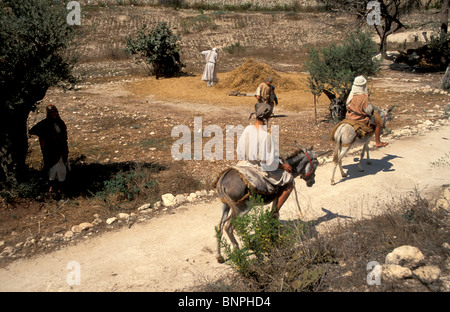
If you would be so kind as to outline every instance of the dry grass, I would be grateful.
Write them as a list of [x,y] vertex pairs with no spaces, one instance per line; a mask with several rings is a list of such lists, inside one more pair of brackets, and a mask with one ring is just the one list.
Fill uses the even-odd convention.
[[[306,85],[306,80],[307,74],[299,73],[288,73],[275,70],[266,64],[249,59],[244,64],[232,71],[227,73],[218,73],[218,84],[214,87],[207,87],[205,82],[201,80],[201,75],[189,76],[185,76],[174,78],[159,79],[157,80],[153,77],[149,77],[136,83],[131,83],[126,86],[127,90],[137,96],[153,96],[157,100],[165,100],[215,105],[220,106],[224,105],[229,106],[248,106],[257,101],[251,96],[230,96],[226,93],[230,91],[240,91],[246,93],[254,93],[258,85],[268,76],[273,76],[280,108],[292,111],[309,110],[313,110],[313,97]],[[325,97],[321,97],[318,105],[324,108],[328,107],[329,102]]]

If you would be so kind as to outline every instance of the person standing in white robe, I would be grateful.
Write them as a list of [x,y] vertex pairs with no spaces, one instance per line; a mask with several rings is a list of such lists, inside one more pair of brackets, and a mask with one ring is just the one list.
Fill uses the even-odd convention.
[[217,50],[218,49],[214,48],[211,50],[209,50],[201,52],[202,54],[205,58],[206,63],[202,77],[202,81],[207,81],[207,86],[210,87],[214,85],[214,83],[218,81],[217,76],[217,71],[216,66],[218,55]]

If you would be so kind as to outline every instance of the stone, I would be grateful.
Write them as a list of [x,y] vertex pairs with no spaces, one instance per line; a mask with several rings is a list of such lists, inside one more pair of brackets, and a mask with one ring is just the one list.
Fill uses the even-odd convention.
[[174,195],[173,195],[169,193],[161,196],[162,202],[162,204],[166,207],[171,207],[175,205],[176,203]]
[[145,204],[139,207],[138,210],[139,211],[147,210],[147,209],[151,208],[151,204],[150,203],[146,203],[148,204]]
[[131,216],[129,214],[125,213],[120,213],[117,215],[118,219],[127,219]]
[[436,266],[431,265],[427,265],[418,268],[413,271],[414,274],[422,283],[427,284],[431,284],[437,281],[438,280],[441,273],[441,270]]
[[424,126],[430,127],[434,126],[434,123],[429,120],[427,120],[424,122],[423,123]]
[[448,200],[449,202],[450,200],[450,187],[448,187],[443,191],[443,195],[444,199]]
[[439,199],[438,199],[436,203],[436,208],[441,209],[442,209],[448,212],[449,211],[450,211],[449,207],[449,203],[447,199],[443,198]]
[[177,194],[179,195],[175,196],[175,200],[177,204],[181,204],[185,202],[186,202],[186,197],[182,194]]
[[450,244],[446,242],[442,244],[442,246],[444,249],[445,250],[450,253]]
[[11,256],[14,251],[13,247],[8,246],[4,248],[0,255],[4,257]]
[[421,251],[417,248],[412,246],[405,245],[395,249],[390,253],[386,256],[385,263],[388,264],[393,264],[403,266],[411,269],[419,266],[424,263],[425,258]]
[[386,264],[382,266],[382,277],[390,280],[411,278],[412,276],[412,271],[408,268],[395,264]]
[[450,90],[450,64],[447,68],[445,73],[441,80],[440,84],[440,88],[444,90]]
[[109,218],[106,220],[106,224],[110,225],[118,220],[117,219],[116,217],[111,217],[113,218]]
[[73,232],[69,230],[70,231],[67,231],[64,235],[65,238],[72,238],[74,234]]
[[71,229],[72,232],[76,233],[80,233],[86,230],[93,228],[93,225],[91,223],[85,222],[78,225],[73,226]]

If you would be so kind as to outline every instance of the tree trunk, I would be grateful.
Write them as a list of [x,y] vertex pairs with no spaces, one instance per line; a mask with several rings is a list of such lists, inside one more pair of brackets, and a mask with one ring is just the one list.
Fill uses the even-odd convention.
[[441,30],[443,33],[447,33],[448,31],[448,22],[449,4],[449,0],[443,0],[442,4],[441,19]]
[[4,181],[9,185],[14,185],[23,179],[26,171],[26,166],[25,162],[28,150],[27,121],[29,111],[25,110],[14,110],[7,112],[2,112],[0,128],[0,181]]

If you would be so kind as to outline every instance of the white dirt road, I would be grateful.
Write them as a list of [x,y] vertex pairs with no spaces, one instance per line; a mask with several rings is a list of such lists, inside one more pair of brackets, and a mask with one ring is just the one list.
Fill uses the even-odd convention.
[[[18,260],[0,271],[0,291],[177,291],[201,282],[214,280],[231,269],[226,265],[217,263],[214,256],[215,246],[214,228],[219,219],[219,199],[212,202],[177,208],[176,213],[153,219],[116,232],[104,234],[47,255],[37,256],[27,260]],[[303,181],[296,181],[300,204],[306,220],[317,220],[319,229],[323,229],[337,220],[353,220],[378,213],[377,204],[408,194],[416,188],[424,194],[450,182],[450,163],[447,156],[450,151],[450,127],[448,124],[426,134],[393,141],[387,147],[371,152],[372,166],[365,165],[365,172],[358,172],[355,154],[344,159],[344,166],[349,174],[349,178],[339,181],[334,187],[329,184],[333,164],[327,163],[318,168],[315,185],[308,189]],[[280,213],[282,221],[299,217],[293,193]],[[442,166],[432,164],[440,159],[447,159]],[[71,285],[75,280],[79,271],[79,285]]]

